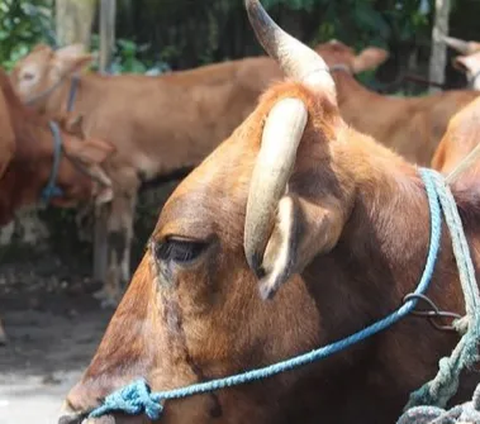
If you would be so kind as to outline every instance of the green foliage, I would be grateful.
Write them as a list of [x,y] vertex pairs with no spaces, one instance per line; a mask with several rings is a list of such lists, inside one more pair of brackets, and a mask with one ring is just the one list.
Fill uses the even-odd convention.
[[368,44],[386,47],[395,43],[413,41],[420,38],[430,39],[428,15],[422,9],[422,0],[387,1],[383,0],[345,0],[339,1],[317,0],[323,12],[316,38],[318,40],[324,40],[332,38],[337,38],[354,47],[360,48]]
[[[169,69],[185,69],[208,63],[234,59],[263,53],[253,34],[247,19],[242,0],[117,0],[117,41],[111,71],[115,73],[127,72],[157,74]],[[358,50],[370,44],[389,49],[392,58],[388,66],[396,69],[390,79],[408,66],[409,59],[414,52],[417,56],[421,67],[428,61],[434,5],[434,0],[261,0],[274,19],[289,32],[310,45],[334,38],[338,39]],[[18,58],[28,52],[34,44],[42,41],[55,46],[53,12],[54,0],[0,0],[0,63],[9,70]],[[480,41],[476,17],[480,11],[480,2],[476,0],[454,0],[451,19],[452,35]],[[360,76],[362,82],[371,82],[374,72]],[[98,37],[93,37],[92,50],[98,49]]]
[[[167,62],[161,60],[155,61],[148,58],[148,55],[151,46],[147,43],[140,45],[131,40],[125,39],[117,39],[113,54],[113,58],[110,71],[114,74],[127,73],[138,73],[143,74],[156,75],[169,70],[170,69]],[[99,36],[95,33],[92,37],[92,50],[99,50]],[[96,65],[92,69],[98,69]],[[141,56],[147,57],[142,60]]]
[[293,10],[299,10],[312,11],[314,7],[318,2],[318,0],[266,0],[262,2],[262,3],[266,9],[269,9],[281,5],[286,6]]
[[5,69],[10,69],[17,60],[28,52],[34,44],[41,42],[52,43],[54,39],[52,12],[52,0],[32,0],[28,1],[10,0],[2,0],[0,3],[0,63]]

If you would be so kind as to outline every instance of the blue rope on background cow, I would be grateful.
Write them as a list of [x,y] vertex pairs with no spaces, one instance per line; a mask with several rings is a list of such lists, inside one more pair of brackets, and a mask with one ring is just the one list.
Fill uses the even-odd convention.
[[61,188],[57,186],[56,182],[58,175],[62,150],[62,139],[59,127],[57,123],[53,121],[49,121],[49,126],[53,136],[54,142],[54,147],[53,164],[48,183],[44,188],[41,193],[41,200],[46,203],[53,197],[63,195],[63,192]]
[[[234,375],[163,392],[151,392],[147,382],[141,379],[117,391],[106,397],[102,405],[92,411],[88,417],[95,418],[116,411],[134,415],[145,413],[150,419],[155,420],[159,418],[163,410],[163,401],[170,399],[178,399],[264,379],[322,359],[347,348],[389,327],[400,320],[413,311],[417,303],[416,299],[412,298],[388,316],[345,338],[309,352],[266,367],[255,369]],[[445,185],[442,177],[434,171],[421,168],[420,173],[425,184],[430,210],[430,244],[424,271],[414,294],[423,294],[427,289],[432,277],[441,242],[442,220],[440,202]],[[453,197],[447,197],[447,202],[451,202],[451,208],[444,208],[444,214],[451,213],[451,209],[457,209]],[[457,258],[460,264],[462,258],[466,260],[468,256]],[[451,219],[446,219],[449,226]],[[468,269],[468,264],[461,267]],[[461,232],[461,225],[457,230]]]
[[72,74],[70,88],[67,101],[67,112],[71,112],[73,111],[78,89],[80,78],[78,74],[74,74],[73,76]]

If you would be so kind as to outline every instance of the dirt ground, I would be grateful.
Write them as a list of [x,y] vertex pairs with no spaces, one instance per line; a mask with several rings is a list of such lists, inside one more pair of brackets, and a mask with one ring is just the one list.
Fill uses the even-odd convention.
[[[99,302],[91,295],[101,287],[88,279],[91,274],[90,252],[81,251],[74,240],[76,228],[73,224],[74,220],[59,209],[48,209],[44,215],[50,216],[51,228],[56,234],[50,241],[50,250],[57,253],[35,253],[32,260],[19,260],[20,253],[15,251],[7,256],[0,255],[0,315],[9,338],[8,346],[0,346],[0,424],[57,424],[58,411],[66,394],[79,378],[94,354],[114,310],[101,308]],[[137,208],[132,254],[132,272],[143,255],[145,243],[154,227],[163,204],[179,181],[170,181],[159,186],[141,192]]]
[[100,287],[92,283],[85,277],[88,273],[76,272],[73,276],[71,270],[50,256],[47,261],[40,259],[32,262],[12,264],[0,267],[0,311],[9,339],[8,345],[4,347],[0,346],[0,424],[51,424],[57,422],[58,410],[66,393],[79,377],[89,362],[113,313],[112,309],[102,310],[91,294]]

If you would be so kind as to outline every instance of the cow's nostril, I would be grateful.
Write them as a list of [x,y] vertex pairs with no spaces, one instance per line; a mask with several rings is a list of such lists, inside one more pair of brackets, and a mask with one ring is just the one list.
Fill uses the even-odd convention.
[[85,414],[77,413],[71,413],[73,414],[64,415],[59,418],[58,423],[59,424],[81,424],[84,418],[85,418]]

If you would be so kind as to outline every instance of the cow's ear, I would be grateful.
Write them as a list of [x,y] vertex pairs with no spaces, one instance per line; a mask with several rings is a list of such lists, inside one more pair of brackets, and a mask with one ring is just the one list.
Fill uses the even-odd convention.
[[459,70],[468,74],[474,74],[480,70],[480,51],[471,55],[462,56],[458,56],[453,59],[452,64],[455,69]]
[[294,274],[302,272],[315,256],[328,253],[337,243],[342,232],[346,218],[345,212],[340,201],[332,197],[315,200],[311,198],[302,196],[289,190],[289,194],[284,196],[279,202],[272,233],[267,244],[263,259],[262,266],[265,273],[260,282],[260,291],[263,298],[271,298],[283,283],[287,282]]
[[93,163],[99,165],[103,163],[107,158],[115,152],[115,147],[112,143],[96,138],[88,138],[83,141],[75,141],[65,142],[65,146],[66,154],[71,158],[77,161],[88,164],[89,163]]
[[353,69],[354,73],[360,73],[369,70],[377,69],[376,68],[383,63],[388,59],[389,55],[388,51],[380,48],[374,47],[368,47],[363,50],[354,58],[353,65]]
[[97,183],[95,197],[97,203],[105,203],[111,201],[113,197],[112,181],[101,166],[116,150],[114,145],[106,141],[93,138],[88,138],[82,141],[76,139],[70,140],[65,140],[64,144],[65,148],[65,153],[68,157],[71,160]]
[[37,52],[45,50],[52,50],[51,47],[46,44],[42,43],[39,43],[32,48],[31,52]]
[[84,51],[84,46],[81,44],[73,44],[56,50],[53,59],[53,70],[58,76],[62,76],[75,73],[80,71],[89,65],[94,60],[94,56]]
[[85,137],[83,120],[84,116],[77,114],[69,114],[65,116],[64,123],[65,130],[70,133],[82,139],[86,138]]

